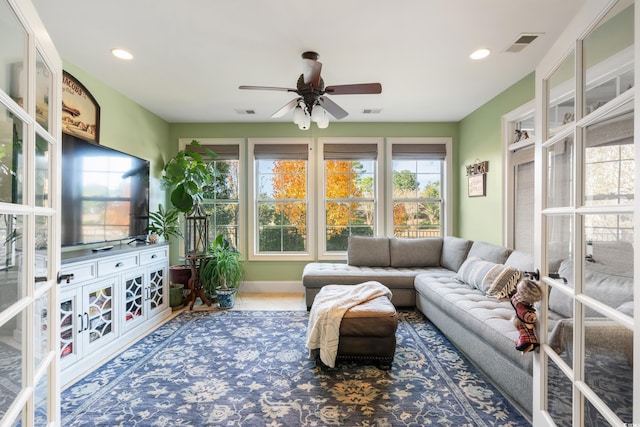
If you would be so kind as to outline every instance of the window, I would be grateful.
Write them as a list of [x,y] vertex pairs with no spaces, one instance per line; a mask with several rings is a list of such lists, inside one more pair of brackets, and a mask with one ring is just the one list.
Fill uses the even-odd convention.
[[412,238],[442,236],[440,215],[443,210],[442,188],[446,149],[445,144],[399,144],[392,144],[392,175],[393,233],[394,237]]
[[259,141],[253,144],[254,169],[252,201],[254,199],[253,224],[253,256],[274,255],[309,255],[309,249],[309,178],[310,174],[308,156],[309,149],[307,143],[270,143]]
[[324,252],[346,252],[348,244],[349,235],[372,236],[376,233],[377,173],[378,144],[370,140],[357,142],[349,138],[340,143],[324,140],[323,148],[324,206]]
[[[204,138],[198,140],[200,144],[196,151],[201,154],[206,161],[210,160],[207,154],[207,150],[212,151],[218,155],[213,162],[215,169],[218,173],[211,187],[204,192],[204,198],[201,205],[208,217],[208,228],[209,242],[213,241],[220,233],[231,242],[234,246],[242,251],[242,247],[240,220],[242,216],[243,207],[240,201],[240,197],[242,185],[241,179],[240,160],[243,156],[243,139],[222,139]],[[181,149],[187,146],[194,138],[181,138],[179,142]]]
[[505,152],[505,246],[522,251],[532,253],[534,248],[534,124],[534,104],[530,102],[504,116],[503,121],[503,136]]
[[428,138],[387,138],[387,153],[386,196],[387,201],[385,210],[387,235],[404,238],[444,236],[451,233],[452,213],[446,202],[451,199],[452,186],[451,171],[452,138],[426,137]]

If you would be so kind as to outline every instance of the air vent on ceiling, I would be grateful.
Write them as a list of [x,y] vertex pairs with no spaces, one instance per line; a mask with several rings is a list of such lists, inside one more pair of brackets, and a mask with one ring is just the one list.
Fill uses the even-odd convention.
[[368,109],[363,109],[362,112],[364,114],[380,114],[382,110],[383,109],[377,108],[366,108]]
[[522,33],[515,42],[506,49],[506,52],[510,52],[514,53],[519,52],[539,37],[542,33]]
[[242,115],[252,115],[256,114],[255,110],[251,109],[246,109],[236,108],[235,111],[237,114]]

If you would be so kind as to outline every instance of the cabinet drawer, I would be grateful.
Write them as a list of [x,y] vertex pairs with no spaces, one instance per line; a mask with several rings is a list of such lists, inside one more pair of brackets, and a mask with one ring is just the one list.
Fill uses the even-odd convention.
[[140,265],[146,265],[160,261],[164,261],[164,260],[168,259],[168,247],[158,248],[158,249],[141,252],[140,257]]
[[73,277],[69,277],[68,282],[64,279],[60,284],[62,287],[68,284],[71,285],[93,279],[97,277],[96,265],[93,261],[89,263],[82,263],[65,265],[61,267],[61,275],[73,275]]
[[121,257],[117,257],[101,260],[98,261],[98,275],[102,277],[123,271],[127,269],[135,267],[139,265],[139,254],[131,254],[126,256]]

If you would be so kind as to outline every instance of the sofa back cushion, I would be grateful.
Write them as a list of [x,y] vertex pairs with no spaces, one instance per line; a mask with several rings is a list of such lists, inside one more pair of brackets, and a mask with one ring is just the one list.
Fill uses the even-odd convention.
[[443,243],[443,239],[439,237],[427,238],[417,238],[411,239],[394,237],[389,240],[390,262],[390,267],[439,267]]
[[386,267],[390,267],[389,237],[383,237],[349,236],[347,256],[349,265],[357,266]]
[[468,257],[472,257],[472,256],[480,258],[484,260],[499,264],[504,264],[508,257],[511,251],[509,249],[502,246],[499,246],[485,242],[477,241],[472,244],[470,251],[469,249]]
[[467,257],[470,248],[473,242],[472,241],[452,236],[446,236],[443,240],[442,252],[440,262],[441,266],[450,270],[457,272],[460,267]]

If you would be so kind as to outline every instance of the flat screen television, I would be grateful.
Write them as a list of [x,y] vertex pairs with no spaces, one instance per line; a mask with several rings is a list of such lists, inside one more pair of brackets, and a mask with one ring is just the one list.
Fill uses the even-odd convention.
[[149,161],[63,133],[62,145],[61,200],[61,244],[65,246],[143,238],[147,233],[149,210]]

